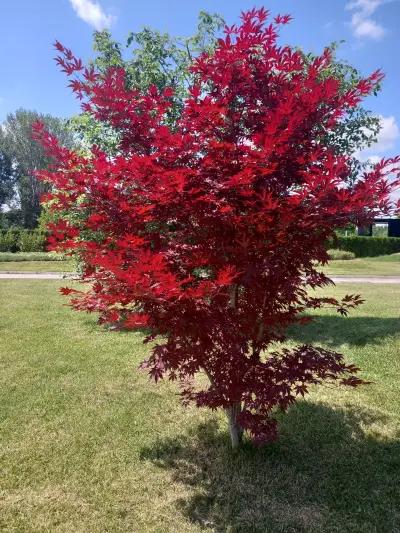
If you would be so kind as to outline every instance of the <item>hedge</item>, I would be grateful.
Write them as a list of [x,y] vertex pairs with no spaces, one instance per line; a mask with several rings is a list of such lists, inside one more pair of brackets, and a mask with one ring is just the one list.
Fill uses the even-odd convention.
[[0,230],[0,252],[40,252],[45,251],[46,241],[47,236],[46,232],[35,230],[13,229],[8,230]]
[[352,236],[346,237],[342,236],[338,236],[328,243],[328,247],[353,252],[356,257],[371,257],[396,253],[400,253],[400,238],[396,237],[383,237],[361,236]]

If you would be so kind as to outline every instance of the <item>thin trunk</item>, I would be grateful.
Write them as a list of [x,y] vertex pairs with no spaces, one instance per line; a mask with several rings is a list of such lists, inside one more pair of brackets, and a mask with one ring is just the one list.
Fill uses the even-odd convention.
[[234,404],[226,409],[226,413],[228,418],[229,424],[229,430],[231,439],[232,449],[236,450],[239,448],[242,442],[243,433],[243,429],[238,422],[237,418],[241,411],[241,403],[239,402]]
[[[229,431],[231,439],[232,449],[238,449],[242,442],[243,433],[243,429],[238,422],[237,418],[241,411],[241,402],[238,402],[224,409],[228,419]],[[211,375],[205,367],[203,369],[209,380],[212,386],[214,386],[214,381]]]
[[[229,430],[231,439],[232,449],[237,450],[240,446],[242,442],[243,433],[243,429],[240,425],[237,419],[241,411],[241,402],[238,402],[226,408],[226,413],[228,418],[229,424]],[[229,296],[229,307],[232,309],[236,309],[238,302],[238,284],[234,284],[230,287]]]

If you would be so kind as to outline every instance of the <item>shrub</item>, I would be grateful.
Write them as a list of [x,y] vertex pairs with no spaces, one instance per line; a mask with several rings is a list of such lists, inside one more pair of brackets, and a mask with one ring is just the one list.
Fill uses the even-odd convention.
[[356,257],[371,257],[396,253],[400,252],[400,238],[394,237],[380,237],[358,236],[352,236],[350,237],[337,237],[328,244],[331,248],[332,244],[334,248],[354,253]]
[[337,249],[332,249],[328,250],[328,253],[330,260],[348,260],[353,259],[355,258],[355,254],[353,252]]
[[12,252],[16,251],[17,245],[17,235],[15,231],[9,230],[7,231],[0,231],[0,252]]
[[14,229],[6,230],[0,230],[0,252],[8,252],[13,253],[21,251],[22,252],[44,252],[47,237],[46,232],[38,230]]
[[45,247],[46,238],[46,234],[38,231],[34,231],[22,230],[19,236],[19,250],[22,252],[39,252],[44,251]]

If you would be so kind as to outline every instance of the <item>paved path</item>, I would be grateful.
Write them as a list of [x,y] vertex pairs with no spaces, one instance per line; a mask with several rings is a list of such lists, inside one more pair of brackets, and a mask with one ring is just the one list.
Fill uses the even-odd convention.
[[0,271],[0,279],[64,279],[64,273],[46,272],[27,272],[29,271],[24,272]]
[[334,276],[330,278],[336,283],[363,283],[384,284],[400,284],[400,276]]
[[[363,283],[386,284],[400,284],[400,276],[335,276],[331,278],[335,283]],[[73,276],[72,273],[63,274],[65,273],[45,272],[32,272],[0,271],[0,279],[65,279],[63,278]]]

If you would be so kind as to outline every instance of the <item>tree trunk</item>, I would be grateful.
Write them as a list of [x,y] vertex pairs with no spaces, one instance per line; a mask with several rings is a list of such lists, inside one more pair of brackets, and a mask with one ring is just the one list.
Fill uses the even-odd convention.
[[[243,433],[243,429],[238,422],[237,418],[241,411],[241,402],[238,402],[226,408],[226,413],[228,418],[229,424],[229,429],[231,440],[232,449],[237,450],[240,446],[242,442]],[[229,307],[234,310],[238,304],[238,284],[234,284],[230,286],[229,295]]]
[[226,413],[228,418],[229,424],[229,430],[231,439],[232,449],[236,450],[239,448],[242,442],[243,433],[243,429],[237,420],[237,418],[241,411],[241,405],[239,401],[238,403],[234,404],[226,409]]

